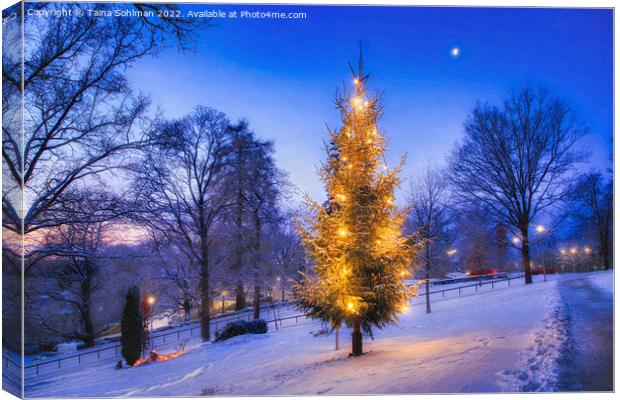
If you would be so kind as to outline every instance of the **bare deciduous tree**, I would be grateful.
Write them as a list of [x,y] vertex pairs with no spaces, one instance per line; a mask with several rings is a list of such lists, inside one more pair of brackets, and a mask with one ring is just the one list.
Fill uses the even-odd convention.
[[[195,30],[202,22],[188,22],[181,19],[137,18],[103,18],[88,14],[81,16],[74,14],[60,18],[29,18],[23,64],[23,80],[21,65],[3,65],[3,87],[9,92],[20,92],[24,100],[24,129],[3,129],[3,163],[10,179],[17,183],[24,196],[25,211],[20,212],[20,205],[10,196],[3,196],[3,226],[15,232],[29,232],[66,223],[72,216],[66,215],[59,203],[69,188],[80,182],[91,182],[109,169],[123,166],[121,154],[143,144],[145,139],[136,126],[145,124],[143,120],[149,102],[146,97],[133,94],[123,73],[125,68],[136,60],[161,50],[167,43],[186,48]],[[40,3],[33,7],[52,10],[81,8],[78,4]],[[99,11],[112,8],[111,4],[95,4],[91,7]],[[157,6],[136,5],[138,9]]]
[[582,227],[588,229],[592,229],[595,233],[598,243],[598,249],[601,261],[605,269],[609,269],[611,264],[611,243],[613,243],[613,180],[607,180],[598,172],[592,172],[581,176],[571,192],[568,204],[570,208],[569,213],[581,222]]
[[423,242],[423,250],[418,255],[425,267],[426,291],[426,312],[431,313],[429,283],[430,273],[439,258],[443,258],[445,246],[441,247],[441,239],[445,239],[447,200],[447,181],[444,172],[435,168],[429,167],[419,175],[415,177],[411,185],[410,204],[411,211],[408,220],[408,225],[413,225],[411,230],[418,233]]
[[[45,281],[41,287],[31,287],[33,291],[55,301],[69,305],[77,311],[79,322],[78,327],[69,333],[55,332],[67,338],[82,340],[87,347],[94,347],[96,335],[103,329],[96,330],[93,321],[93,312],[92,297],[95,290],[100,286],[97,279],[101,262],[104,257],[102,253],[105,242],[106,222],[87,222],[62,225],[47,230],[44,239],[45,243],[37,247],[32,256],[37,262],[41,260],[56,260],[61,266],[48,268],[48,272],[44,274]],[[78,204],[82,212],[89,213],[97,201],[92,195],[82,199]],[[42,323],[53,331],[55,330],[47,322],[50,316],[41,315]]]
[[166,236],[177,245],[199,273],[200,311],[201,333],[203,340],[210,341],[210,259],[209,255],[211,230],[226,204],[227,196],[223,180],[226,164],[226,153],[229,148],[227,142],[229,123],[224,114],[205,107],[197,107],[193,114],[176,121],[163,123],[151,133],[151,137],[157,144],[146,149],[143,159],[135,168],[134,188],[136,192],[136,221],[151,230]]
[[569,186],[568,175],[575,163],[583,159],[584,155],[576,149],[575,144],[586,133],[586,129],[580,125],[566,104],[557,98],[550,97],[545,90],[533,91],[527,87],[509,95],[502,107],[477,104],[465,124],[465,139],[455,149],[450,160],[450,178],[456,190],[456,200],[484,207],[500,222],[504,223],[517,236],[522,257],[526,283],[532,283],[530,261],[530,226],[541,213],[565,197]]

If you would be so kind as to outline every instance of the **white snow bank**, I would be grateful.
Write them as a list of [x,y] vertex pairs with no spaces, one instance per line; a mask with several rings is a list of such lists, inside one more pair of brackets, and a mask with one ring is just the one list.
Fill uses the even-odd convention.
[[613,294],[614,290],[614,277],[613,270],[606,270],[608,271],[603,271],[591,273],[590,278],[592,283],[599,289]]
[[56,345],[55,349],[56,353],[62,354],[76,352],[80,343],[81,342],[66,342],[64,343],[60,343]]
[[[547,363],[545,354],[556,356],[546,345],[556,344],[553,318],[555,295],[555,282],[538,282],[528,286],[516,281],[509,287],[487,292],[433,300],[431,314],[426,314],[423,302],[416,301],[409,311],[401,315],[399,325],[375,332],[375,340],[364,337],[364,357],[347,357],[350,350],[350,330],[342,328],[340,334],[340,350],[334,351],[334,334],[313,336],[309,333],[320,329],[321,323],[307,320],[296,325],[289,325],[263,335],[244,335],[219,343],[189,345],[187,354],[169,361],[152,363],[133,368],[114,370],[115,360],[102,361],[98,364],[57,370],[39,378],[31,377],[26,386],[26,397],[54,397],[181,396],[366,394],[495,392],[505,390],[518,390],[522,388],[511,380],[517,373],[528,372],[524,382],[539,382],[538,390],[548,384],[551,366]],[[549,324],[549,333],[543,330]]]

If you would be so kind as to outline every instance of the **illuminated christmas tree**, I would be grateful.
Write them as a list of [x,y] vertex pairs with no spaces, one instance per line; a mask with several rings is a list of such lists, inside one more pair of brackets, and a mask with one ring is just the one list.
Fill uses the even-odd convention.
[[379,99],[368,94],[366,87],[369,76],[363,73],[362,55],[357,72],[352,68],[354,86],[347,96],[337,96],[336,103],[341,114],[342,128],[330,132],[330,144],[326,149],[328,158],[318,171],[327,191],[328,201],[322,205],[310,200],[311,214],[298,226],[314,266],[315,276],[306,276],[296,289],[297,305],[311,317],[320,319],[337,330],[343,323],[353,327],[352,342],[352,355],[362,355],[362,332],[372,335],[372,328],[382,328],[397,321],[397,314],[406,308],[408,298],[416,288],[407,290],[403,282],[409,275],[415,247],[413,238],[404,236],[402,227],[406,214],[398,210],[394,202],[394,191],[399,184],[398,173],[401,167],[389,168],[384,160],[386,145],[385,138],[376,125],[383,111]]

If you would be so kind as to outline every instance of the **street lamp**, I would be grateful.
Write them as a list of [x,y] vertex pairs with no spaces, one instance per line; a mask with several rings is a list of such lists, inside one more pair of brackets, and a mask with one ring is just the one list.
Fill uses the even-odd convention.
[[545,227],[542,225],[538,225],[536,228],[536,232],[541,233],[545,232]]
[[[156,301],[156,300],[155,296],[151,295],[149,295],[146,300],[149,307],[149,312],[150,326],[150,336],[152,336],[153,330],[153,307]],[[153,338],[151,337],[150,339],[151,351],[153,351],[154,347]]]
[[592,250],[589,246],[585,246],[584,249],[584,253],[585,253],[587,257],[586,261],[588,270],[591,268],[591,261],[590,256],[592,252]]
[[222,296],[221,313],[224,314],[225,310],[225,296],[227,296],[227,291],[222,291],[221,296]]
[[577,248],[576,247],[572,247],[570,250],[571,256],[571,262],[573,266],[573,272],[576,272],[576,256],[578,252]]
[[[454,262],[453,256],[457,253],[457,249],[451,249],[446,252],[446,253],[448,256],[452,265],[454,270],[454,273],[455,275],[456,273],[456,265]],[[454,277],[456,278],[456,274]]]
[[512,238],[512,242],[514,245],[518,245],[521,241],[521,239],[520,238],[515,236],[515,237]]

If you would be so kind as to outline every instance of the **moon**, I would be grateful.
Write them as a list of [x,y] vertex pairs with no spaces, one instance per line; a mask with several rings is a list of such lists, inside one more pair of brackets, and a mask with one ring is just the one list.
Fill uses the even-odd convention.
[[455,47],[451,49],[451,53],[452,57],[456,58],[457,57],[460,55],[460,51],[461,52],[459,47]]

